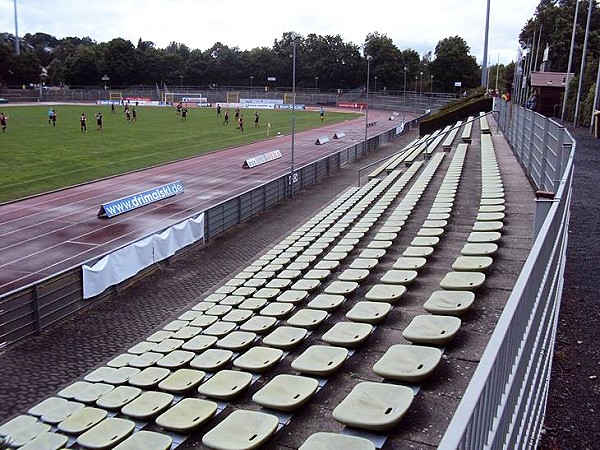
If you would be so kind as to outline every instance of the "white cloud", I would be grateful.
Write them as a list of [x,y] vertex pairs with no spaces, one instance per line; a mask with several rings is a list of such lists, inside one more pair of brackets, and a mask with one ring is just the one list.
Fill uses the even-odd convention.
[[[163,48],[173,41],[186,44],[189,48],[205,50],[218,41],[243,50],[258,47],[269,47],[287,31],[296,31],[302,34],[339,35],[346,41],[361,45],[368,33],[377,31],[390,37],[400,49],[411,48],[422,54],[434,50],[436,43],[444,38],[458,35],[466,40],[478,62],[482,60],[485,22],[486,0],[432,0],[421,2],[396,0],[392,2],[350,2],[346,0],[307,0],[292,2],[273,0],[251,1],[227,0],[103,0],[96,2],[17,0],[19,17],[19,34],[42,32],[61,38],[66,36],[89,37],[101,43],[117,37],[128,39],[135,44],[140,37]],[[528,19],[532,17],[539,0],[496,0],[491,3],[489,60],[495,62],[499,54],[501,62],[507,63],[515,58],[519,34]],[[0,0],[0,31],[14,32],[13,0]]]

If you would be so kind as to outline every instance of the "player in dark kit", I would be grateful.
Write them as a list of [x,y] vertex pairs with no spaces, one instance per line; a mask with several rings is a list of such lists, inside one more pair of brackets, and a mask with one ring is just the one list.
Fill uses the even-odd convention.
[[103,129],[103,117],[101,112],[98,112],[95,116],[97,126],[96,130],[98,131],[102,131]]
[[81,132],[87,132],[87,118],[85,114],[86,113],[82,113],[80,117],[80,124]]
[[226,110],[225,115],[224,113],[224,118],[223,125],[228,125],[229,119],[229,110]]

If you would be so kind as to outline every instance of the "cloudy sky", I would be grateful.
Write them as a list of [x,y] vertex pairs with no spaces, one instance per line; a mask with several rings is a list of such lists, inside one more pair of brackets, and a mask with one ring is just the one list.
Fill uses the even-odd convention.
[[[435,49],[437,42],[444,38],[458,35],[466,40],[478,62],[482,61],[487,0],[435,0],[419,1],[397,0],[364,1],[342,0],[177,0],[99,0],[95,1],[67,0],[17,0],[19,34],[43,32],[60,38],[70,36],[83,37],[88,36],[98,42],[105,42],[119,36],[136,44],[139,37],[163,48],[173,41],[185,44],[192,49],[206,50],[218,41],[230,47],[237,47],[243,50],[259,47],[269,47],[287,31],[295,31],[305,36],[311,33],[322,35],[340,35],[344,41],[361,45],[367,34],[375,31],[389,36],[400,50],[412,48],[422,55]],[[491,0],[490,30],[488,60],[490,64],[510,62],[516,58],[519,32],[534,13],[539,0]],[[0,32],[14,33],[14,0],[0,0]]]

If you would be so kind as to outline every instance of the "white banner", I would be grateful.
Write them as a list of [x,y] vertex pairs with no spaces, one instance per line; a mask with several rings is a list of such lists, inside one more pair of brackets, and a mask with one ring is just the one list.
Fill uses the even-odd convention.
[[174,254],[181,249],[204,238],[204,212],[196,217],[186,220],[169,228],[161,233],[149,236],[105,256],[91,266],[82,265],[83,285],[83,298],[87,299],[100,294],[109,287],[117,284],[135,275],[140,271]]

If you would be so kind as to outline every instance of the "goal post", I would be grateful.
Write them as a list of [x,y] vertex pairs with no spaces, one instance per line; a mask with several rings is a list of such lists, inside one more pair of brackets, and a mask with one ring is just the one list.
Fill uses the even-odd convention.
[[115,101],[119,102],[123,99],[122,92],[120,91],[109,91],[109,99],[111,102]]
[[228,90],[227,95],[227,103],[239,103],[239,92],[229,92]]

